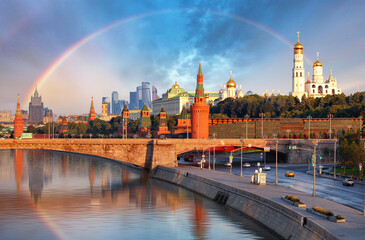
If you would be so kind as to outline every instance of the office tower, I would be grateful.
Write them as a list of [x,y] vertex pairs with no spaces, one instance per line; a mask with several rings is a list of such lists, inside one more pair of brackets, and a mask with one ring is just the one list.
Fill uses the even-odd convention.
[[157,88],[154,86],[152,86],[152,101],[153,101],[159,98],[158,94],[157,93]]
[[107,97],[102,97],[102,103],[105,103],[103,102],[107,103],[107,115],[111,114],[110,113],[110,99]]
[[118,105],[119,95],[117,91],[113,91],[112,94],[112,114],[120,114],[120,112],[118,112],[119,105],[118,107]]
[[142,102],[144,105],[145,103],[148,108],[152,108],[151,96],[151,92],[150,83],[148,82],[142,82]]
[[138,107],[136,108],[141,109],[142,109],[142,108],[144,104],[142,100],[142,86],[138,86],[136,89],[137,94],[137,98],[135,99],[137,99]]
[[36,87],[34,94],[31,98],[31,100],[29,104],[29,122],[34,123],[44,122],[43,121],[43,104],[41,96],[38,93],[37,89]]
[[138,107],[138,105],[137,92],[130,92],[130,98],[129,109],[133,110]]

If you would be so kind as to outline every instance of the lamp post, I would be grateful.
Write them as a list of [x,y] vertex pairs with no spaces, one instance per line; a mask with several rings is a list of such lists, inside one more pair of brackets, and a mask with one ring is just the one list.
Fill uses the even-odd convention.
[[213,156],[213,169],[215,172],[215,164],[216,160],[215,151],[215,141],[216,137],[215,139],[216,134],[214,132],[213,137],[213,151],[214,149]]
[[261,120],[262,124],[261,123],[262,127],[261,125],[262,134],[262,137],[261,137],[263,140],[263,118],[265,117],[265,113],[260,113],[259,117],[260,115],[262,122]]
[[308,139],[310,139],[310,122],[312,118],[311,116],[306,117],[308,118],[308,125],[309,123],[308,132]]
[[336,179],[336,162],[337,148],[336,143],[337,145],[337,141],[335,138],[334,147],[334,179]]
[[316,150],[317,144],[315,140],[314,145],[314,151],[313,158],[314,156],[313,169],[313,191],[312,196],[315,197],[315,184],[316,168]]
[[243,143],[243,139],[242,136],[240,140],[241,144],[241,165],[240,163],[241,166],[241,170],[240,175],[242,178],[243,174],[243,170],[242,167],[243,169],[242,163],[243,165],[242,161],[243,159],[242,158],[242,153]]
[[278,185],[278,171],[277,173],[278,167],[278,140],[276,136],[276,133],[274,136],[276,145],[275,150],[276,148],[276,158],[275,173],[275,185]]
[[359,116],[359,129],[360,137],[360,141],[362,141],[362,121],[363,117],[361,116]]
[[209,151],[208,156],[209,154],[209,161],[208,159],[209,163],[208,161],[209,164],[208,169],[210,170],[211,169],[210,164],[210,156],[211,146],[210,142],[211,140],[209,137]]
[[246,123],[246,139],[248,139],[248,123],[249,115],[247,114],[245,115]]
[[329,117],[330,129],[329,127],[330,141],[332,138],[332,129],[331,120],[333,116],[333,114],[329,114],[328,117]]

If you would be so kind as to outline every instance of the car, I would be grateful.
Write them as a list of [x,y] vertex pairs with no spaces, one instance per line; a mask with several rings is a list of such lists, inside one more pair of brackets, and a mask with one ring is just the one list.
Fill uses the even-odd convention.
[[270,171],[271,169],[271,167],[269,166],[264,166],[262,170],[265,171]]
[[230,167],[233,165],[229,162],[227,162],[223,164],[226,165],[224,166]]
[[295,173],[291,171],[287,171],[285,174],[286,177],[294,177],[295,174],[293,174]]
[[354,186],[354,181],[351,179],[346,178],[342,183],[344,186]]
[[243,167],[248,168],[252,167],[251,166],[249,163],[245,163],[244,162]]

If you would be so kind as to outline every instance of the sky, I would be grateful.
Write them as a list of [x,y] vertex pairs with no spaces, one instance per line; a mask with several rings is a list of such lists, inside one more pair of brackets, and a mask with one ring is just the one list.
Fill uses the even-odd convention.
[[129,94],[144,80],[157,87],[160,96],[177,81],[181,87],[188,91],[194,91],[199,62],[201,62],[204,76],[205,91],[218,91],[229,79],[231,70],[234,81],[244,92],[251,91],[261,94],[267,90],[289,94],[292,88],[293,46],[297,40],[297,32],[300,31],[300,42],[304,45],[305,71],[312,73],[312,65],[316,60],[317,51],[324,68],[324,78],[329,78],[330,68],[344,94],[365,90],[365,30],[365,1],[350,0],[312,1],[215,0],[175,1],[154,0],[150,1],[84,0],[0,0],[0,110],[11,110],[14,115],[18,93],[20,96],[22,109],[28,110],[29,98],[36,85],[46,108],[51,108],[56,115],[89,113],[91,97],[94,97],[96,112],[101,114],[101,100],[103,96],[111,97],[112,91],[118,91],[120,97],[129,101]]

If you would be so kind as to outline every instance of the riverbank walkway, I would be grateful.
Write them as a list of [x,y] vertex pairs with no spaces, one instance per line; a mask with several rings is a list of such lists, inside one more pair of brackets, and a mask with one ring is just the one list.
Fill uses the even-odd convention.
[[[179,170],[203,177],[217,182],[255,194],[280,204],[297,212],[303,216],[310,219],[340,239],[352,240],[365,239],[365,217],[362,212],[346,206],[320,197],[313,197],[309,194],[272,183],[268,183],[265,185],[255,185],[250,183],[251,179],[247,177],[243,177],[223,172],[205,169],[201,169],[197,167],[183,166],[179,166]],[[293,195],[297,197],[310,208],[314,206],[319,206],[331,211],[336,215],[341,215],[346,219],[346,223],[336,223],[308,212],[303,208],[298,208],[283,201],[280,196]]]

